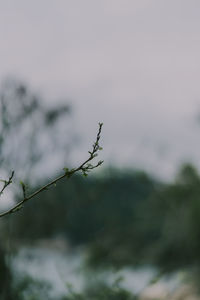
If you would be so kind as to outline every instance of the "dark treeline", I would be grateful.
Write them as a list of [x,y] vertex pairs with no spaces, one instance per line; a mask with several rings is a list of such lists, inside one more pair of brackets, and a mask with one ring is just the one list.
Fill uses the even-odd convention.
[[24,210],[13,216],[14,228],[13,235],[17,238],[24,239],[53,238],[59,236],[67,238],[73,246],[96,242],[101,237],[113,234],[113,229],[117,235],[126,230],[136,221],[138,206],[153,192],[155,183],[145,174],[141,172],[121,173],[111,171],[109,175],[103,176],[100,178],[91,176],[86,179],[82,176],[74,176],[69,180],[65,180],[56,187],[42,194],[26,205]]
[[160,183],[143,172],[126,171],[112,170],[104,176],[98,177],[91,176],[86,179],[81,176],[76,176],[62,182],[56,187],[42,194],[26,205],[24,209],[12,217],[12,238],[24,241],[45,238],[54,238],[59,237],[66,238],[72,246],[87,245],[90,253],[89,260],[91,265],[105,267],[109,266],[120,267],[126,265],[155,264],[167,271],[198,264],[200,263],[200,178],[195,168],[186,164],[180,171],[173,183],[169,184]]

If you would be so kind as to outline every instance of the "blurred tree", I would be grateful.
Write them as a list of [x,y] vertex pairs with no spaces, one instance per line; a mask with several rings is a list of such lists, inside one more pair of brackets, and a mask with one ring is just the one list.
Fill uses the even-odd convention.
[[[144,173],[132,171],[128,173],[115,170],[107,176],[105,175],[99,178],[89,177],[86,181],[83,176],[77,175],[73,177],[70,181],[61,183],[49,194],[45,193],[40,195],[26,207],[26,213],[20,212],[20,219],[17,215],[12,217],[15,223],[13,234],[23,239],[53,238],[57,236],[61,236],[69,241],[73,245],[92,244],[92,261],[106,265],[111,263],[122,264],[134,259],[134,255],[126,254],[134,248],[137,249],[139,235],[140,229],[138,225],[140,219],[144,217],[140,209],[141,204],[154,192],[155,181]],[[36,205],[39,210],[40,214],[34,208]],[[33,222],[37,216],[37,223]],[[57,220],[52,223],[52,219]],[[48,216],[45,212],[48,211]],[[141,239],[143,238],[141,233]]]
[[[32,177],[36,168],[49,158],[53,151],[59,153],[65,146],[65,159],[70,143],[70,133],[67,129],[66,122],[67,121],[66,116],[68,116],[71,110],[69,106],[65,104],[63,105],[56,103],[55,107],[48,108],[43,99],[29,88],[27,84],[15,79],[7,79],[2,84],[0,90],[0,171],[16,170],[18,175],[28,178],[27,177],[31,169],[31,175]],[[59,132],[63,126],[65,128],[61,135]]]
[[[16,173],[26,178],[26,182],[32,178],[33,170],[37,164],[42,169],[41,165],[44,159],[49,159],[48,154],[53,150],[57,152],[65,146],[67,140],[69,143],[69,135],[66,139],[66,128],[64,128],[65,134],[58,134],[60,124],[63,129],[63,123],[59,124],[60,120],[70,112],[69,107],[65,105],[60,106],[56,105],[56,108],[49,108],[45,106],[40,97],[31,92],[27,86],[15,80],[7,80],[0,91],[0,168],[1,172],[7,172],[11,169],[15,169]],[[77,172],[82,172],[82,175],[87,176],[88,172],[101,165],[104,161],[99,161],[94,166],[90,162],[98,155],[97,152],[102,149],[99,144],[100,136],[103,123],[99,123],[99,129],[94,143],[87,159],[74,169],[62,168],[62,174],[46,184],[40,187],[32,193],[27,194],[27,189],[25,184],[21,181],[22,194],[20,200],[9,209],[1,213],[0,217],[13,213],[21,209],[24,203],[56,183],[65,177],[68,178]],[[5,247],[4,238],[1,238],[2,253],[0,263],[0,269],[3,270],[5,277],[0,283],[0,290],[2,295],[6,295],[5,300],[14,299],[30,299],[26,297],[8,297],[9,293],[6,291],[11,291],[12,285],[12,277],[9,266],[6,262]],[[2,184],[0,191],[0,198],[5,189],[12,183],[14,172],[12,172],[8,180],[1,180]],[[32,291],[35,290],[36,284],[32,286],[32,282],[24,280],[21,288],[24,288],[24,282],[26,287]],[[1,233],[3,226],[1,221],[0,226],[0,233],[10,239],[8,231]],[[37,292],[31,299],[38,299]],[[33,224],[37,224],[36,219],[36,217]],[[30,171],[31,177],[27,177]]]
[[[15,169],[17,175],[24,177],[27,181],[33,178],[34,169],[45,160],[48,152],[49,156],[54,149],[56,144],[56,151],[61,151],[64,145],[67,152],[66,141],[70,144],[70,134],[66,140],[63,136],[65,144],[58,134],[60,120],[65,121],[66,125],[66,116],[69,116],[70,110],[69,105],[60,105],[56,104],[56,107],[49,108],[44,102],[42,98],[35,93],[24,83],[15,79],[7,79],[2,84],[0,88],[0,165],[1,179],[11,170]],[[0,299],[11,299],[11,282],[12,277],[7,263],[5,249],[6,245],[2,230],[6,223],[1,221],[0,226],[1,235],[0,250]],[[9,238],[6,229],[6,240]],[[67,134],[67,125],[64,130]]]

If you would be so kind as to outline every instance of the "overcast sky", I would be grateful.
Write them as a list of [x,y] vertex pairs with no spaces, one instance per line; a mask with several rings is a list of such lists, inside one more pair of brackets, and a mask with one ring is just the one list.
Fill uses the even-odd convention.
[[194,0],[36,0],[32,1],[22,0],[2,0],[0,4],[0,79],[11,74],[29,83],[31,87],[45,95],[51,101],[56,98],[67,98],[74,108],[74,128],[82,137],[82,144],[77,151],[81,157],[95,135],[98,121],[104,121],[103,143],[104,150],[102,155],[105,159],[105,165],[116,164],[121,167],[140,167],[166,178],[170,177],[183,161],[193,161],[200,167],[200,127],[197,120],[200,108],[200,0]]

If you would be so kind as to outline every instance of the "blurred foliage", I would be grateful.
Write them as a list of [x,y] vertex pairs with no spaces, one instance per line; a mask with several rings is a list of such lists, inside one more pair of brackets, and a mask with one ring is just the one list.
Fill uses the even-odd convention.
[[62,127],[60,123],[61,119],[70,113],[70,107],[65,104],[56,104],[56,107],[50,107],[45,103],[44,99],[35,92],[31,90],[27,84],[19,80],[12,78],[8,78],[1,83],[0,90],[0,168],[1,172],[15,170],[15,174],[26,177],[26,181],[28,175],[33,177],[33,170],[52,154],[52,151],[59,153],[59,151],[65,147],[65,153],[66,153],[71,140],[69,132],[65,125],[65,134],[62,130],[62,136],[60,135]]
[[22,240],[44,238],[54,238],[59,237],[66,238],[72,246],[87,245],[90,253],[88,263],[95,266],[106,267],[110,266],[119,267],[126,265],[154,264],[168,271],[183,267],[200,265],[200,244],[199,240],[200,232],[200,178],[198,173],[192,165],[184,165],[172,184],[162,184],[141,172],[122,172],[118,170],[112,171],[104,176],[84,178],[80,176],[75,176],[68,181],[63,182],[49,192],[42,195],[27,205],[25,209],[13,217],[13,238]]
[[18,276],[14,276],[9,263],[8,262],[8,258],[4,249],[5,248],[1,248],[0,251],[0,300],[32,300],[47,299],[47,295],[49,295],[50,287],[47,283],[42,281],[34,280],[30,277],[23,274],[18,274]]
[[[190,165],[184,165],[180,170],[174,183],[167,185],[160,191],[154,194],[149,200],[147,204],[147,212],[149,209],[152,213],[146,213],[145,217],[147,221],[144,225],[144,232],[148,235],[152,236],[156,231],[156,237],[151,245],[149,243],[145,245],[147,253],[150,253],[152,261],[167,270],[190,266],[200,266],[200,242],[199,238],[200,234],[200,178],[196,169]],[[145,226],[145,224],[150,224],[150,226]]]
[[88,299],[97,300],[137,300],[136,296],[132,295],[131,293],[124,289],[119,285],[114,283],[114,284],[110,286],[105,283],[102,282],[86,288],[83,291],[79,293],[74,291],[72,287],[69,288],[69,294],[61,299],[62,300],[90,300]]
[[13,280],[11,288],[11,296],[10,300],[42,300],[44,299],[55,300],[55,297],[51,297],[51,285],[44,281],[34,279],[28,276],[21,276],[21,278],[17,280]]
[[[65,117],[69,115],[70,111],[70,107],[64,103],[63,105],[56,103],[56,107],[49,107],[45,102],[43,98],[29,88],[27,84],[14,78],[9,78],[1,83],[0,90],[0,172],[1,174],[0,179],[4,178],[9,171],[9,175],[11,170],[15,170],[15,174],[18,178],[22,176],[28,181],[35,181],[34,172],[37,167],[41,168],[42,163],[52,155],[52,151],[60,155],[65,147],[65,159],[69,151],[69,145],[71,141],[69,132],[65,125],[65,134],[62,130],[62,139],[59,133],[64,123],[66,125]],[[12,276],[8,262],[8,255],[6,255],[7,242],[10,237],[9,223],[7,224],[8,219],[0,221],[0,234],[1,238],[0,243],[0,299],[6,300],[13,299],[11,294]],[[25,299],[37,299],[36,298],[22,298]],[[14,299],[18,299],[16,295]]]
[[56,188],[35,198],[35,201],[28,203],[24,211],[19,213],[13,217],[14,226],[13,227],[13,235],[17,238],[24,239],[51,238],[58,236],[66,237],[70,241],[72,245],[77,245],[96,242],[100,239],[106,239],[113,236],[112,243],[114,243],[114,239],[122,237],[125,241],[128,237],[129,231],[137,220],[139,207],[154,190],[154,183],[146,174],[139,172],[132,172],[129,174],[117,172],[117,173],[112,172],[109,176],[103,176],[100,178],[90,176],[86,180],[83,176],[77,175],[58,184]]
[[3,285],[1,289],[0,300],[42,300],[46,299],[51,300],[105,300],[137,300],[138,298],[128,291],[121,287],[120,283],[116,280],[113,284],[107,284],[106,282],[100,281],[89,283],[85,287],[81,292],[77,292],[72,286],[67,284],[67,288],[68,290],[65,296],[54,295],[56,294],[52,292],[52,286],[48,282],[41,280],[34,279],[27,275],[22,274],[18,274],[18,277],[13,278],[9,282],[9,289],[5,289]]

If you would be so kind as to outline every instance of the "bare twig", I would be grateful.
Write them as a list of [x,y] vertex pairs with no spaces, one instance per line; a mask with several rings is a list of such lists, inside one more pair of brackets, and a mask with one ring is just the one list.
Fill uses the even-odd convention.
[[[25,186],[23,182],[20,182],[21,184],[22,189],[23,193],[23,199],[6,211],[0,214],[0,217],[2,217],[13,213],[23,208],[24,203],[33,198],[37,195],[43,191],[48,189],[51,186],[56,184],[57,182],[66,177],[69,178],[74,174],[80,171],[82,172],[84,176],[87,176],[89,171],[99,166],[104,162],[100,160],[96,165],[93,165],[89,162],[93,160],[94,158],[98,156],[98,151],[103,149],[99,146],[99,142],[103,123],[99,123],[99,129],[97,135],[96,140],[93,145],[92,151],[89,151],[89,158],[85,161],[78,167],[73,169],[64,168],[64,174],[61,175],[45,185],[40,188],[28,196],[26,194],[26,190]],[[4,181],[4,185],[0,193],[0,195],[2,194],[5,189],[12,181],[13,175],[14,177],[14,173],[13,171],[8,181]]]
[[0,181],[4,183],[4,184],[0,192],[0,197],[2,195],[4,191],[7,187],[9,185],[12,183],[12,179],[14,175],[14,171],[12,171],[11,175],[8,180],[4,180],[2,178]]

